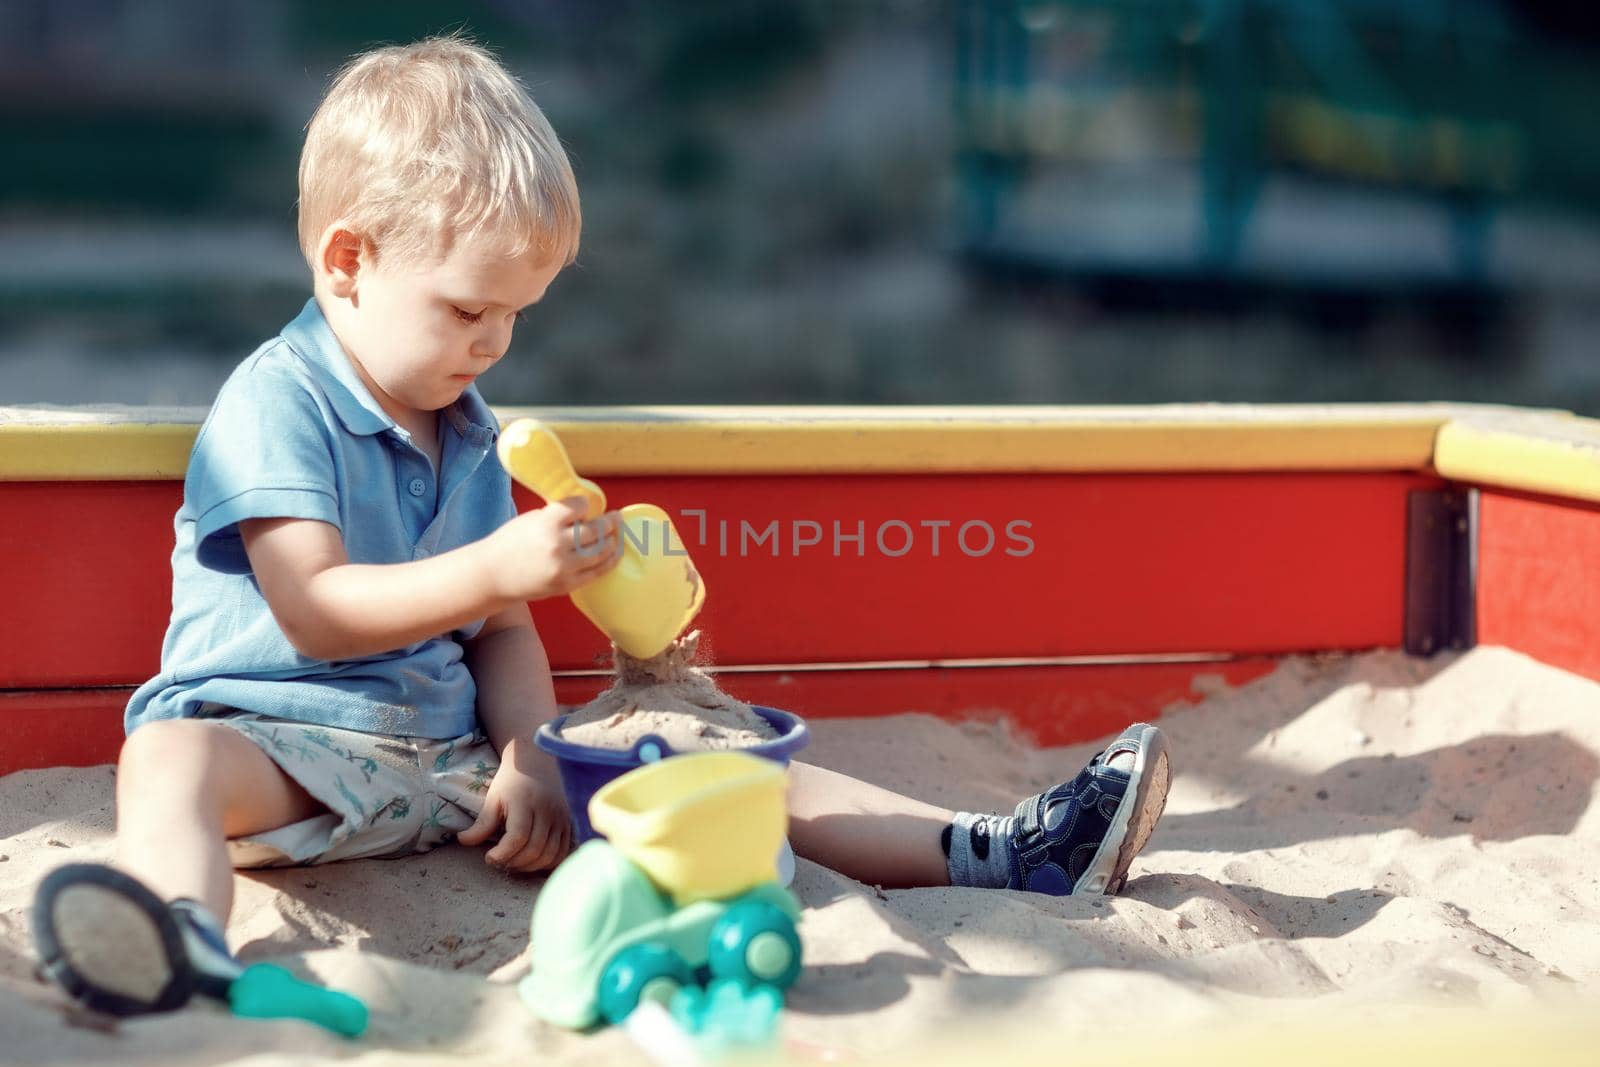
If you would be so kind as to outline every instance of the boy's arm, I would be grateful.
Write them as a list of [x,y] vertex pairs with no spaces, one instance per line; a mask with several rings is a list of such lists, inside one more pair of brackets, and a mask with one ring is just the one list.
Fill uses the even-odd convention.
[[337,527],[309,519],[259,519],[240,521],[240,531],[252,569],[277,622],[295,648],[308,657],[325,660],[351,659],[401,648],[503,610],[513,601],[496,587],[486,540],[426,559],[391,565],[350,565]]
[[[534,598],[568,592],[605,572],[620,557],[613,512],[589,522],[577,538],[574,534],[586,501],[557,503],[517,517],[486,538],[424,560],[376,565],[349,563],[339,529],[318,520],[281,518],[240,520],[239,529],[252,570],[280,628],[298,651],[314,659],[343,660],[390,651],[451,631],[477,619],[494,616]],[[606,536],[608,551],[595,549],[595,539]]]
[[457,834],[457,841],[472,848],[499,834],[499,841],[484,854],[487,864],[529,873],[555,866],[571,847],[571,826],[556,761],[533,745],[534,730],[557,710],[548,659],[525,604],[518,604],[488,619],[476,637],[466,642],[465,661],[477,684],[477,714],[482,727],[501,756],[500,766],[489,783],[478,817],[470,827]]
[[518,603],[488,619],[476,637],[465,643],[465,662],[477,686],[477,713],[485,732],[505,763],[514,763],[528,771],[558,782],[554,758],[534,747],[532,739],[538,727],[558,713],[549,661],[525,603]]

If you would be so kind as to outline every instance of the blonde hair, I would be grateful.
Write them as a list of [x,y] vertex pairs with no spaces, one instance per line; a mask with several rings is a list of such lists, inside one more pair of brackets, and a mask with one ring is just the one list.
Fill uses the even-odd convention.
[[576,185],[568,158],[551,126],[524,89],[486,50],[452,35],[377,49],[354,58],[341,70],[308,125],[299,171],[299,241],[312,267],[326,227],[343,218],[385,256],[443,258],[458,240],[489,234],[509,257],[533,253],[568,266],[576,256],[582,222]]

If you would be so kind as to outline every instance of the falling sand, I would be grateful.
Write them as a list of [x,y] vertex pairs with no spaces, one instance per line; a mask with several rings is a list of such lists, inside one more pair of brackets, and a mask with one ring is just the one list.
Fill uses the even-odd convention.
[[639,659],[613,647],[616,679],[612,687],[569,716],[562,730],[562,739],[592,747],[627,750],[647,735],[657,735],[676,751],[747,748],[776,738],[775,729],[746,704],[724,693],[706,671],[694,665],[700,631],[693,631],[653,658]]

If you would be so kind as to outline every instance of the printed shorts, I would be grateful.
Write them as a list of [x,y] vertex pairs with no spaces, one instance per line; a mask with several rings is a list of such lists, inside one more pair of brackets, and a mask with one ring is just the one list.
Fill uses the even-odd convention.
[[428,851],[469,827],[481,812],[483,797],[498,766],[498,754],[480,731],[449,740],[370,734],[219,708],[223,713],[205,718],[235,730],[254,742],[289,776],[330,811],[268,832],[228,841],[231,859],[236,868],[308,865],[359,858],[392,857]]

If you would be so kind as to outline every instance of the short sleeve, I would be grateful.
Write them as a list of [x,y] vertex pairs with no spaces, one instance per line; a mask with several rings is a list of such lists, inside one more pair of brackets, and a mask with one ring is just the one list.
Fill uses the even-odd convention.
[[227,573],[248,573],[249,566],[237,525],[240,520],[254,518],[306,518],[340,525],[333,442],[326,415],[308,383],[286,369],[256,357],[240,367],[222,389],[197,438],[185,481],[185,504],[194,517],[196,557],[201,566]]

